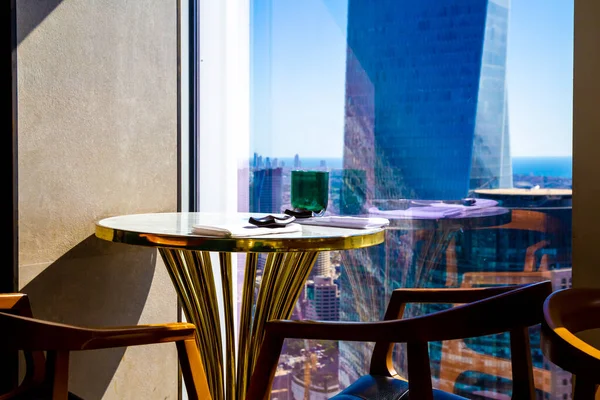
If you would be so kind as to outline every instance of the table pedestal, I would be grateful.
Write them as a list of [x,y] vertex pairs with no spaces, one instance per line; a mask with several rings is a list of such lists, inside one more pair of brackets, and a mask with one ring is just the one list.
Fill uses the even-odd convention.
[[[270,319],[289,319],[315,261],[318,255],[318,251],[278,253],[268,253],[255,304],[253,308],[257,285],[256,276],[259,253],[247,253],[240,314],[237,360],[235,356],[234,309],[234,295],[232,291],[232,272],[231,252],[218,252],[222,287],[224,321],[219,318],[218,301],[218,293],[213,277],[213,270],[210,252],[160,247],[159,251],[172,279],[188,322],[195,324],[198,330],[198,342],[211,393],[214,400],[243,400],[258,354],[264,334],[264,325]],[[225,339],[221,334],[221,323],[225,324]],[[225,351],[225,361],[223,357],[223,347]]]
[[[264,326],[270,319],[289,319],[319,252],[358,249],[376,245],[384,242],[384,228],[357,229],[306,225],[298,232],[238,237],[202,236],[193,232],[197,225],[221,227],[245,225],[250,218],[265,217],[258,213],[227,213],[177,212],[122,215],[103,219],[96,223],[96,236],[101,239],[117,243],[158,248],[176,290],[188,322],[195,324],[198,330],[198,343],[213,400],[243,400],[264,335]],[[233,293],[233,273],[231,253],[247,253],[247,258],[238,325],[234,324],[237,293]],[[218,254],[221,288],[216,287],[210,253]],[[257,285],[257,266],[260,253],[267,254],[260,285]],[[219,304],[223,304],[223,310],[219,310]]]

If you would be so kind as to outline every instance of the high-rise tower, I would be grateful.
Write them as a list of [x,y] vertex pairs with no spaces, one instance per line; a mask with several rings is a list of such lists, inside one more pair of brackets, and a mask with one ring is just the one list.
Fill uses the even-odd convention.
[[[360,212],[358,204],[385,205],[385,201],[404,198],[421,199],[461,199],[474,189],[512,187],[512,171],[510,158],[506,80],[506,62],[509,0],[348,0],[344,152],[344,169],[362,175],[362,179],[344,179],[340,209]],[[342,269],[340,314],[343,319],[362,319],[367,312],[384,311],[388,299],[386,293],[406,280],[408,264],[403,267],[399,262],[414,250],[400,234],[387,237],[386,245],[370,249],[355,259],[346,259]],[[343,387],[365,372],[370,346],[344,342],[340,346],[340,382]],[[365,296],[355,301],[357,287],[353,282],[359,282]],[[395,268],[385,269],[388,260],[395,260]],[[346,197],[355,202],[343,205]]]
[[470,189],[512,186],[512,174],[510,162],[506,83],[506,60],[508,17],[508,0],[378,0],[349,0],[347,38],[346,93],[344,168],[366,170],[368,199],[420,198],[432,199],[465,197]]

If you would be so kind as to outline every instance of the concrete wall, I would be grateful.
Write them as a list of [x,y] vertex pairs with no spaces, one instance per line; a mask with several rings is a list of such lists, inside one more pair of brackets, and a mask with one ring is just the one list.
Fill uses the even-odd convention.
[[[156,250],[104,242],[94,238],[94,222],[102,218],[119,214],[177,210],[177,1],[152,0],[18,0],[17,5],[18,54],[18,164],[20,288],[31,296],[35,316],[51,320],[91,326],[127,325],[177,321],[176,296],[165,269]],[[71,361],[70,386],[74,393],[87,399],[177,399],[177,362],[174,344],[163,344],[135,348],[88,352],[74,355]]]

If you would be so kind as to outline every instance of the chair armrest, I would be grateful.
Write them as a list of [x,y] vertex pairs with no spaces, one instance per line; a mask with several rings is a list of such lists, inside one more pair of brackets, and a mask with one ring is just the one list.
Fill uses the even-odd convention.
[[[180,341],[194,337],[196,330],[194,325],[187,323],[174,323],[125,327],[103,328],[95,329],[51,322],[27,317],[17,316],[0,312],[0,324],[6,328],[0,331],[0,344],[6,348],[16,348],[24,350],[59,350],[72,351],[143,345],[147,344]],[[19,335],[10,334],[18,331]]]
[[196,332],[196,328],[193,324],[180,322],[182,323],[171,323],[148,325],[142,325],[131,327],[123,327],[100,329],[93,329],[94,334],[94,338],[85,344],[82,350],[97,349],[113,347],[133,346],[157,343],[175,342],[190,339],[195,339]]
[[0,294],[0,309],[10,309],[20,300],[26,297],[27,297],[27,295],[20,293],[6,293],[4,294]]
[[19,315],[31,316],[31,309],[28,296],[22,293],[7,293],[5,294],[0,294],[0,310],[17,310]]

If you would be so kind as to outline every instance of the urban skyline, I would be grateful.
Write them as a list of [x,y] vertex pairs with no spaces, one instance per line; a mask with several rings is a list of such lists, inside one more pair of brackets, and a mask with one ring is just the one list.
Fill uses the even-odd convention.
[[[328,214],[363,214],[370,205],[387,207],[397,199],[458,199],[474,194],[473,189],[571,187],[571,177],[513,172],[512,164],[526,147],[520,119],[524,111],[511,105],[527,97],[510,88],[508,68],[511,6],[510,0],[424,0],[420,2],[379,0],[376,8],[370,0],[308,0],[302,3],[254,0],[252,13],[257,30],[253,36],[251,110],[250,211],[272,213],[290,207],[290,170],[308,168],[330,171]],[[495,285],[496,273],[515,284],[524,278],[520,272],[532,270],[553,281],[555,287],[566,287],[570,281],[570,242],[549,229],[551,220],[567,236],[571,229],[570,198],[561,199],[561,211],[527,210],[533,206],[516,196],[514,206],[540,221],[541,230],[484,229],[477,232],[387,229],[385,245],[350,253],[321,255],[291,318],[357,321],[381,319],[392,290],[402,287],[466,287],[481,279]],[[326,399],[367,372],[371,346],[346,342],[326,346],[320,341],[294,341],[286,345],[272,399],[307,399],[316,393]],[[438,343],[429,345],[435,384],[467,397],[488,398],[482,392],[510,394],[510,382],[505,373],[509,349],[506,335],[461,343],[458,347],[447,348]],[[569,389],[564,372],[547,367],[538,348],[534,352],[535,376],[546,398],[561,398]],[[557,154],[549,149],[556,145],[569,157],[570,131],[558,123],[542,137],[553,144],[534,146],[540,156]],[[493,365],[489,370],[464,364],[461,355]],[[394,355],[396,369],[405,374],[405,353],[400,351]],[[439,306],[408,310],[408,315],[439,310]],[[563,108],[551,109],[568,120]],[[532,111],[529,116],[539,122],[540,115]],[[539,90],[535,95],[549,95],[548,91]],[[532,342],[539,340],[539,334],[533,333]],[[571,79],[562,71],[562,79]]]
[[[252,33],[252,100],[251,152],[292,158],[296,152],[305,157],[342,157],[343,150],[347,5],[347,0],[307,0],[300,3],[287,1],[255,0],[251,3],[254,26]],[[511,155],[516,156],[572,156],[572,138],[573,1],[556,2],[551,5],[541,0],[530,0],[525,2],[511,1],[508,35],[507,76],[511,139]]]

